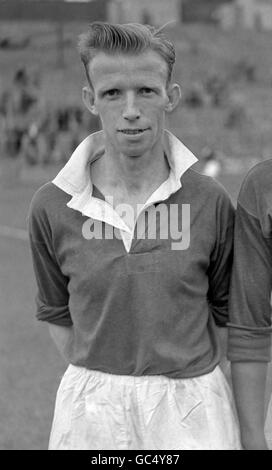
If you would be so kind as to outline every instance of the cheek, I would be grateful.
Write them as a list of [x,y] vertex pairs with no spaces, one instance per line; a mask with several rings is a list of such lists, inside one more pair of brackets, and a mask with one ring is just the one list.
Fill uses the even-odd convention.
[[99,108],[97,110],[100,118],[103,125],[109,129],[114,127],[117,121],[117,118],[116,111],[107,109]]
[[157,107],[152,114],[152,116],[151,118],[154,124],[158,124],[157,125],[159,128],[164,121],[165,115],[164,106],[160,106],[162,107]]
[[154,103],[145,103],[142,109],[143,109],[144,116],[145,115],[155,120],[162,120],[165,112],[166,103],[164,99],[161,99]]

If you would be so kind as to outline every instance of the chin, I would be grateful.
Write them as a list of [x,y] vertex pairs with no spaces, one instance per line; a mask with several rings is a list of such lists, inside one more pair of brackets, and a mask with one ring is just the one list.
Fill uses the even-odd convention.
[[134,159],[141,158],[143,154],[144,153],[129,152],[131,153],[125,153],[125,155],[129,158]]
[[128,157],[138,158],[142,156],[143,154],[147,152],[147,149],[133,149],[129,148],[131,149],[126,149],[122,150],[122,153]]
[[151,150],[151,147],[144,145],[139,145],[133,144],[135,145],[129,145],[121,146],[120,150],[124,155],[131,156],[139,157],[150,150]]

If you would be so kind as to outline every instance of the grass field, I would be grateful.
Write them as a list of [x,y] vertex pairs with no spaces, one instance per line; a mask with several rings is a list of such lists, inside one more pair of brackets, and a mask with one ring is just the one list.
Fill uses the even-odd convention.
[[[0,437],[0,449],[46,449],[48,436],[53,409],[54,396],[60,376],[64,369],[64,365],[49,337],[46,326],[34,321],[34,303],[35,287],[29,251],[28,242],[20,239],[0,235],[0,377],[0,414],[1,418]],[[0,182],[0,225],[22,229],[26,228],[25,218],[30,200],[40,182],[30,183],[18,183],[10,184]]]
[[[205,81],[212,72],[227,80],[230,93],[239,95],[245,109],[247,118],[235,129],[227,129],[224,124],[229,108],[229,102],[217,109],[208,104],[199,108],[180,107],[169,119],[169,127],[198,155],[202,148],[208,145],[235,159],[245,161],[244,168],[238,173],[220,175],[220,181],[226,186],[235,202],[240,184],[251,159],[258,159],[272,148],[271,118],[272,114],[271,72],[272,54],[271,44],[272,34],[222,33],[215,28],[196,25],[172,28],[169,32],[177,47],[178,57],[175,75],[177,81],[183,85],[184,95],[195,81]],[[34,320],[35,312],[34,297],[36,289],[31,264],[29,249],[27,241],[0,231],[0,415],[1,422],[0,435],[0,449],[46,449],[56,389],[65,367],[49,337],[46,326]],[[1,70],[0,87],[4,89],[9,86],[16,69],[23,65],[31,69],[36,68],[42,76],[41,93],[44,100],[52,106],[64,105],[68,103],[79,103],[81,99],[81,87],[85,79],[75,49],[76,37],[85,25],[67,25],[65,29],[65,69],[56,68],[57,56],[55,42],[54,27],[45,23],[41,24],[9,25],[0,23],[0,37],[7,35],[18,39],[30,35],[31,43],[27,49],[10,51],[0,49],[0,64]],[[49,178],[49,173],[25,167],[22,180],[5,176],[0,155],[0,226],[26,230],[25,220],[30,200],[36,188]],[[235,65],[243,59],[256,67],[256,77],[252,83],[242,78],[231,78]],[[50,177],[57,169],[50,168]]]

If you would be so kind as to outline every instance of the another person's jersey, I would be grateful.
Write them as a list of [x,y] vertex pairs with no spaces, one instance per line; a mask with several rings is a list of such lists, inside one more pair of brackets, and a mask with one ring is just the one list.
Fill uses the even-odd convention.
[[238,199],[235,228],[234,260],[230,299],[229,350],[228,356],[231,361],[255,361],[266,362],[270,361],[271,331],[271,312],[272,268],[272,160],[268,160],[258,164],[249,172],[242,185]]

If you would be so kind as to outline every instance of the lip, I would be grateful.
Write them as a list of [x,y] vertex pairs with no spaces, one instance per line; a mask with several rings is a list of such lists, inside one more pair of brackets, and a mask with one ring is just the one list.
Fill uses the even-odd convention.
[[118,132],[122,133],[126,135],[139,135],[146,131],[150,129],[151,128],[126,128],[124,129],[118,129]]

